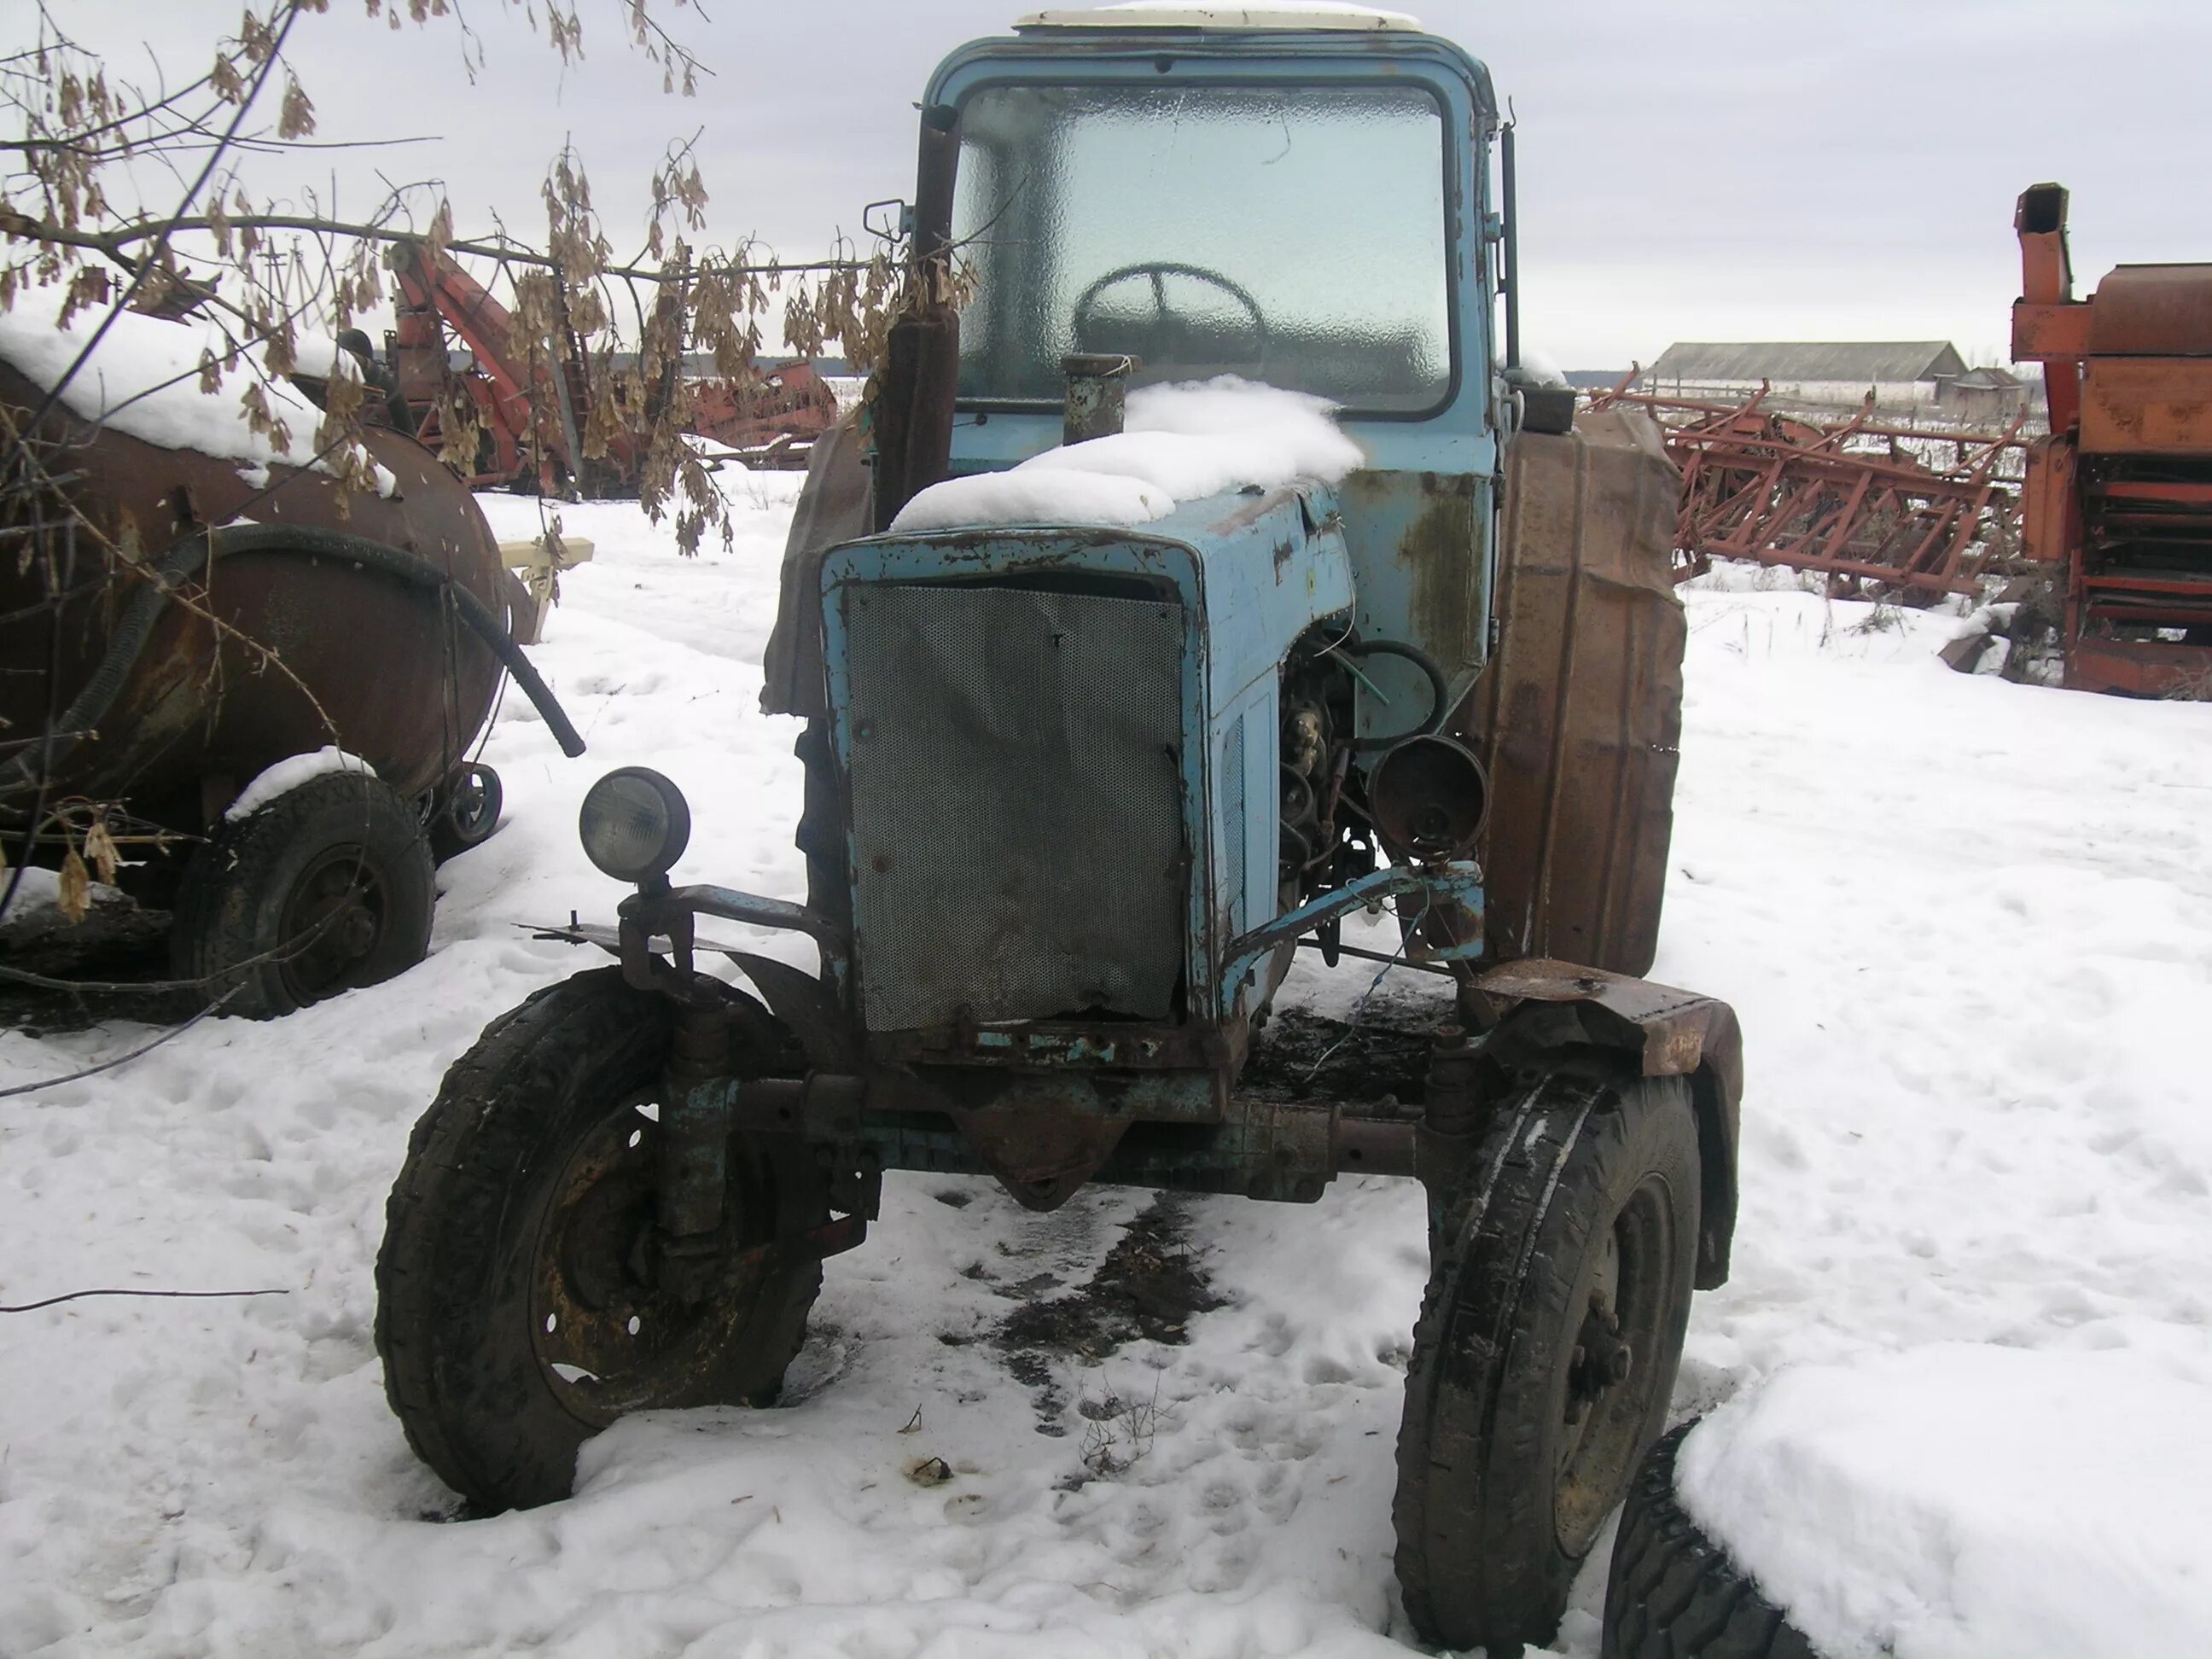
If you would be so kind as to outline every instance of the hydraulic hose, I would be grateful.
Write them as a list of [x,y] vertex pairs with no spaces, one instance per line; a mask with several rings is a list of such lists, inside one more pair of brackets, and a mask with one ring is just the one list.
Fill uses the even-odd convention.
[[1379,655],[1395,656],[1413,665],[1425,677],[1431,689],[1432,706],[1423,723],[1412,730],[1380,738],[1356,738],[1349,745],[1354,751],[1365,752],[1392,746],[1411,737],[1431,735],[1440,730],[1449,711],[1449,684],[1441,665],[1431,657],[1411,643],[1393,640],[1364,641],[1354,636],[1334,647],[1342,655],[1355,657]]
[[[451,591],[463,620],[502,664],[544,719],[567,757],[584,754],[585,742],[501,620],[475,593],[420,555],[353,533],[317,527],[252,525],[194,532],[164,553],[120,613],[102,661],[56,724],[62,732],[42,759],[47,773],[94,728],[120,693],[176,586],[195,575],[210,558],[245,552],[283,552],[351,562],[428,592]],[[20,788],[38,781],[28,751],[11,763],[0,789]]]

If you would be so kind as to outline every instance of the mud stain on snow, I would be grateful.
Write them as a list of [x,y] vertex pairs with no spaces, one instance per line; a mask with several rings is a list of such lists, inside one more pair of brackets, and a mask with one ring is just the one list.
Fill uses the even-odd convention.
[[1224,1305],[1187,1238],[1186,1205],[1171,1194],[1160,1194],[1131,1222],[1085,1283],[1064,1294],[1045,1298],[1026,1285],[1011,1287],[1030,1297],[1002,1321],[991,1340],[1004,1352],[1008,1372],[1035,1392],[1039,1433],[1062,1435],[1067,1403],[1053,1361],[1068,1358],[1095,1365],[1132,1340],[1179,1345],[1188,1340],[1188,1323],[1195,1315]]

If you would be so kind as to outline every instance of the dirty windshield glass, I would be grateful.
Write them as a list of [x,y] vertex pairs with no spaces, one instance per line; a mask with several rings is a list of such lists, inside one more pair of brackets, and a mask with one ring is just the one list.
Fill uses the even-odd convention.
[[1359,412],[1415,414],[1438,405],[1448,393],[1451,371],[1442,110],[1431,95],[1413,88],[1022,87],[982,88],[964,104],[955,227],[978,284],[962,320],[961,396],[976,401],[1060,401],[1064,354],[1130,352],[1144,360],[1139,382],[1231,373],[1326,395]]

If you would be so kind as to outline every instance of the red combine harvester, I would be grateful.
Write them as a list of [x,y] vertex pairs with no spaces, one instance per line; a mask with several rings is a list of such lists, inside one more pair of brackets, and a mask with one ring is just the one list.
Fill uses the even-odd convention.
[[[473,356],[473,367],[458,375],[476,408],[481,436],[471,483],[561,494],[574,486],[590,496],[635,496],[643,458],[627,434],[614,434],[601,457],[585,456],[583,412],[592,407],[594,364],[574,347],[556,358],[531,362],[506,307],[450,258],[417,244],[405,244],[396,271],[401,292],[390,350],[399,392],[414,417],[417,435],[435,448],[441,441],[437,406],[454,378],[448,351],[456,341]],[[750,383],[715,378],[693,383],[691,433],[724,446],[748,467],[804,468],[811,443],[838,416],[834,393],[809,362],[795,362],[757,369]],[[556,425],[540,434],[532,429],[532,392],[540,392],[556,414]]]
[[2058,567],[2066,686],[2154,696],[2212,690],[2212,264],[2120,265],[2106,276],[2089,301],[2075,300],[2066,232],[2068,191],[2057,184],[2039,184],[2020,195],[2014,220],[2023,261],[2022,297],[2013,308],[2013,358],[2044,363],[2051,431],[2029,448],[2025,502],[2025,551],[2030,559]]

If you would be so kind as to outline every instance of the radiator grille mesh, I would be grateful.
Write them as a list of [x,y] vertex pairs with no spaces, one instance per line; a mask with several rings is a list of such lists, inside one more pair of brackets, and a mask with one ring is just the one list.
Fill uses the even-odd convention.
[[1170,602],[1012,588],[889,585],[848,587],[842,597],[849,656],[851,821],[854,826],[855,951],[864,1018],[872,1030],[915,1030],[952,1023],[963,1007],[979,1022],[1041,1018],[1096,1009],[1150,1020],[1168,1018],[1182,966],[1187,872],[1178,780],[1182,611]]

